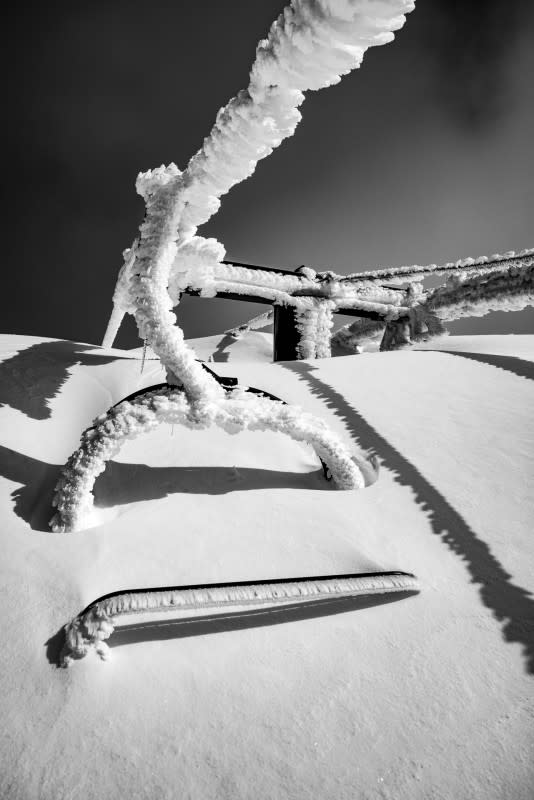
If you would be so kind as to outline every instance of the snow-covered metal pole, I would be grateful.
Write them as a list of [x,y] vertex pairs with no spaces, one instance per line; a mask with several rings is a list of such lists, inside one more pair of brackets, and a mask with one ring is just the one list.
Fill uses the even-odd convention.
[[[257,163],[293,133],[302,116],[298,110],[304,99],[303,91],[331,86],[360,64],[367,48],[389,42],[405,21],[404,14],[414,8],[414,0],[293,0],[272,25],[267,38],[259,43],[248,86],[219,111],[214,127],[183,173],[173,164],[139,175],[136,187],[145,200],[146,213],[136,245],[127,254],[115,298],[122,309],[132,308],[141,338],[147,342],[166,368],[169,382],[184,389],[174,401],[186,405],[184,422],[200,425],[214,423],[229,429],[274,429],[313,444],[318,455],[326,462],[339,488],[362,488],[364,479],[347,446],[319,420],[262,398],[242,398],[235,392],[226,393],[216,380],[199,365],[172,312],[180,291],[198,280],[198,259],[206,255],[206,270],[213,266],[213,254],[196,232],[219,208],[221,198],[231,187],[253,173]],[[57,513],[50,523],[55,530],[73,530],[86,524],[91,512],[93,482],[123,439],[170,416],[163,398],[112,410],[83,436],[80,448],[74,453],[62,472],[55,498]]]

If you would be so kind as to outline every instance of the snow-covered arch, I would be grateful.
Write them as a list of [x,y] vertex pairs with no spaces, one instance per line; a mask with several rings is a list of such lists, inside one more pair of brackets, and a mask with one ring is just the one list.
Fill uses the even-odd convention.
[[246,430],[282,432],[294,440],[310,443],[321,461],[326,463],[338,488],[345,489],[364,488],[365,482],[362,473],[348,449],[338,437],[330,431],[324,422],[301,409],[237,387],[229,392],[224,402],[207,401],[193,409],[182,389],[166,387],[140,394],[131,400],[123,401],[95,420],[95,425],[83,432],[80,446],[72,455],[63,469],[53,502],[58,509],[50,523],[52,530],[59,532],[70,532],[91,526],[94,499],[93,488],[97,477],[105,470],[107,462],[117,454],[126,440],[134,438],[153,429],[163,422],[181,424],[190,428],[205,428],[215,424],[231,434]]

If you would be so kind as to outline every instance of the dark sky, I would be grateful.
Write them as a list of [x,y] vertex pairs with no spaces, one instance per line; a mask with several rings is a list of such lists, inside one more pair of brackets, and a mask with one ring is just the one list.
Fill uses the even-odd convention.
[[[199,233],[218,237],[234,260],[290,268],[303,264],[344,273],[379,266],[436,263],[534,245],[534,3],[527,1],[420,0],[393,44],[369,50],[362,66],[335,87],[308,94],[296,134],[259,165],[254,175],[223,198],[222,209]],[[28,4],[20,0],[4,36],[5,73],[10,75],[4,184],[11,213],[4,241],[3,331],[100,343],[105,329],[122,250],[133,241],[144,207],[133,186],[137,172],[174,160],[182,170],[211,128],[217,109],[246,84],[256,45],[284,4],[278,0],[207,1],[117,0]],[[186,298],[177,311],[187,336],[208,335],[260,312],[264,307],[227,301]],[[516,314],[495,314],[451,326],[458,332],[534,332],[534,309]],[[137,346],[135,326],[130,321],[118,339],[121,346]]]

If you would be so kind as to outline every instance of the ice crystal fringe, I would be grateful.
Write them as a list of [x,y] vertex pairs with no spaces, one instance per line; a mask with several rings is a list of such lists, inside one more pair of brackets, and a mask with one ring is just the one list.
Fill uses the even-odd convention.
[[418,265],[388,268],[373,270],[341,276],[343,280],[351,282],[375,280],[381,280],[390,282],[405,281],[409,278],[413,280],[420,280],[429,275],[445,275],[460,272],[474,274],[483,274],[493,271],[498,271],[511,266],[528,266],[534,263],[534,248],[517,251],[509,251],[501,255],[497,254],[475,258],[470,257],[439,265],[434,264],[423,266]]
[[528,265],[521,266],[514,264],[505,269],[487,274],[473,276],[469,275],[462,275],[451,278],[444,287],[440,287],[431,293],[424,307],[444,321],[458,319],[464,316],[482,316],[495,310],[510,311],[517,311],[534,304],[534,257]]
[[68,668],[75,659],[83,658],[93,649],[104,661],[110,658],[110,650],[105,641],[113,633],[117,617],[147,612],[186,611],[215,608],[224,609],[230,606],[267,606],[311,602],[323,599],[332,599],[355,596],[401,592],[418,592],[418,583],[414,575],[398,572],[369,574],[328,576],[279,581],[211,585],[204,586],[133,591],[114,594],[96,601],[65,627],[65,642],[60,658],[61,665]]
[[331,331],[333,324],[333,313],[336,305],[333,301],[314,298],[298,298],[301,302],[296,308],[296,323],[300,336],[298,351],[299,359],[311,359],[329,357],[331,353],[330,345]]

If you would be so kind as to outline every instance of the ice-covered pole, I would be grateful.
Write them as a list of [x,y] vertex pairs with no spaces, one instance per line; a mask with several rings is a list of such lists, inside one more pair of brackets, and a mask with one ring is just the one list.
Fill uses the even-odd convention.
[[[292,135],[301,117],[299,110],[306,90],[316,90],[339,82],[342,76],[359,66],[367,48],[391,41],[395,31],[404,25],[405,14],[414,8],[414,0],[293,0],[273,24],[266,39],[259,43],[248,86],[219,111],[213,129],[182,175],[173,166],[138,176],[138,189],[147,201],[147,215],[141,229],[139,256],[143,261],[141,271],[124,269],[119,279],[122,294],[129,296],[122,309],[131,301],[141,335],[146,334],[150,345],[157,354],[168,355],[168,348],[162,344],[167,339],[175,339],[170,330],[172,301],[165,294],[174,263],[182,246],[194,237],[197,227],[207,221],[219,208],[220,198],[234,185],[252,174],[258,161],[266,156],[287,137]],[[158,299],[152,305],[142,286],[148,276],[148,267],[157,273]],[[154,330],[147,329],[147,307],[156,306],[161,319]],[[174,373],[182,381],[182,365],[175,358]],[[201,377],[187,358],[189,372],[202,384]],[[185,270],[183,275],[184,289],[191,277]],[[157,186],[156,171],[163,180],[161,187]],[[151,206],[164,213],[152,213]]]

